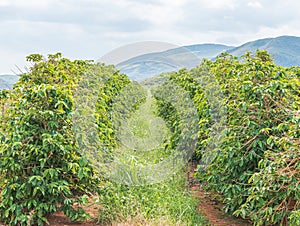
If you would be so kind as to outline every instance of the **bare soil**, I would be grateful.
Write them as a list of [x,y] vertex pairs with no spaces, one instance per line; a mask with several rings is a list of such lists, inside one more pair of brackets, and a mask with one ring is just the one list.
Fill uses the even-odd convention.
[[[217,199],[219,195],[211,192],[207,192],[201,189],[201,184],[195,180],[193,175],[195,170],[196,166],[195,164],[191,164],[188,177],[190,190],[195,198],[199,201],[198,208],[199,212],[203,214],[207,219],[210,222],[209,225],[214,226],[251,226],[252,224],[251,222],[243,219],[237,218],[233,216],[226,214],[223,210],[224,204]],[[63,213],[57,213],[48,218],[50,226],[77,226],[79,225],[84,226],[88,226],[97,225],[95,221],[91,221],[79,222],[75,223],[68,220]],[[94,206],[86,207],[87,212],[89,212],[92,217],[97,217],[98,207]],[[130,225],[128,224],[115,224],[118,225]]]
[[199,212],[203,214],[209,221],[211,226],[249,226],[254,225],[249,221],[226,214],[223,210],[224,203],[220,202],[217,197],[221,195],[211,192],[207,192],[201,188],[201,184],[196,180],[194,178],[194,173],[196,168],[196,164],[191,164],[190,168],[189,177],[189,183],[190,189],[194,197],[199,200],[198,204],[198,208]]
[[[249,226],[254,225],[249,221],[242,219],[226,214],[223,210],[224,204],[217,199],[219,195],[212,192],[207,192],[201,189],[201,184],[195,180],[193,175],[197,164],[191,164],[190,168],[188,175],[189,184],[189,188],[194,196],[198,201],[198,208],[199,212],[205,216],[210,223],[208,224],[211,226]],[[48,217],[49,225],[54,226],[93,226],[97,225],[97,216],[100,206],[90,205],[84,208],[91,216],[93,220],[89,220],[80,222],[72,222],[61,212],[56,213]],[[123,223],[125,224],[120,223],[118,224],[112,224],[120,226],[127,225],[129,226],[131,224]],[[0,226],[4,226],[5,225],[0,222]]]

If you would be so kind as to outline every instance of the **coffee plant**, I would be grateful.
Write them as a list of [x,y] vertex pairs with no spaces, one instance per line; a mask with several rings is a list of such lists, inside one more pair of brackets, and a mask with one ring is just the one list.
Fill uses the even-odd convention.
[[[199,161],[197,177],[207,188],[222,194],[226,212],[252,220],[255,225],[300,225],[300,115],[300,67],[285,68],[276,65],[266,51],[258,50],[256,54],[246,53],[241,60],[224,52],[214,60],[203,60],[198,67],[165,74],[148,82],[152,84],[159,80],[164,85],[153,90],[158,116],[164,119],[171,134],[164,144],[165,154],[177,149],[181,151],[195,146],[194,159]],[[100,192],[107,204],[114,189],[107,187],[106,191],[102,187],[113,183],[102,180],[104,172],[95,168],[100,161],[103,165],[114,161],[114,152],[122,142],[118,136],[122,123],[132,117],[147,97],[145,89],[111,66],[80,60],[70,61],[58,53],[45,58],[37,53],[26,57],[33,64],[29,72],[21,75],[13,90],[0,91],[0,186],[1,190],[0,207],[0,221],[9,225],[42,225],[47,222],[47,216],[61,210],[72,220],[82,219],[89,216],[82,207],[87,201],[91,193]],[[191,157],[178,152],[179,159]],[[195,118],[191,109],[196,109]],[[192,105],[185,105],[191,100]],[[121,190],[128,190],[124,185]],[[104,206],[109,211],[111,206]]]
[[[181,70],[170,74],[170,79],[188,91],[198,112],[199,121],[198,142],[195,156],[200,162],[197,175],[200,181],[208,183],[207,189],[212,189],[223,194],[224,202],[226,203],[225,210],[230,213],[250,219],[257,225],[280,223],[282,225],[296,225],[299,220],[299,199],[300,195],[299,184],[300,179],[299,170],[300,164],[299,155],[300,151],[299,144],[299,112],[300,104],[299,100],[300,94],[299,67],[285,68],[275,65],[267,51],[258,50],[254,56],[251,52],[244,54],[242,62],[236,57],[224,53],[217,57],[215,61],[203,60],[199,66],[191,70]],[[212,127],[215,123],[215,118],[221,118],[224,112],[227,117],[227,124],[226,128],[220,123],[223,136],[219,142],[213,135]],[[170,112],[169,118],[176,117],[176,112],[172,113],[170,105],[165,112]],[[172,120],[174,129],[179,120]],[[222,98],[211,99],[211,95],[216,95]],[[226,112],[221,108],[224,104]],[[215,105],[218,101],[221,105]],[[216,82],[206,82],[211,80]]]
[[6,111],[7,119],[4,139],[1,143],[1,157],[0,168],[2,189],[0,207],[0,220],[10,225],[32,225],[36,223],[40,225],[47,221],[46,216],[57,211],[62,211],[72,220],[80,219],[88,216],[80,206],[87,202],[88,194],[96,191],[98,187],[97,176],[86,160],[78,150],[72,129],[71,115],[74,105],[72,94],[75,86],[90,66],[90,62],[84,61],[70,61],[59,54],[49,55],[47,60],[40,55],[36,54],[28,56],[27,60],[33,62],[29,73],[22,74],[19,81],[11,92],[13,97],[9,107]]
[[7,124],[7,110],[9,106],[10,100],[10,96],[11,92],[8,90],[4,90],[0,91],[0,116],[1,120],[0,125],[0,130],[1,136],[4,136],[4,132],[7,127],[6,122]]
[[209,64],[210,72],[219,80],[220,86],[224,94],[228,115],[228,122],[225,136],[217,151],[217,155],[204,174],[200,174],[202,180],[209,182],[209,187],[223,194],[226,205],[225,210],[238,216],[249,217],[258,225],[268,223],[272,224],[279,223],[287,225],[288,217],[299,208],[299,143],[299,96],[300,84],[295,72],[297,70],[280,67],[274,64],[267,52],[258,50],[254,57],[249,53],[244,56],[244,61],[240,62],[232,56],[224,54],[218,57],[216,61]]

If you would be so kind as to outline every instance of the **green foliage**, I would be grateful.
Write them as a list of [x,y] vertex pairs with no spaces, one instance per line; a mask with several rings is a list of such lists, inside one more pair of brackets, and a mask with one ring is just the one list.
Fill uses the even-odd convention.
[[102,114],[106,115],[105,108],[96,103],[108,97],[102,91],[106,83],[114,77],[120,76],[113,66],[106,66],[100,63],[90,65],[86,69],[82,78],[75,87],[73,94],[75,108],[72,114],[73,131],[78,145],[78,149],[80,150],[82,155],[86,156],[89,162],[99,174],[103,174],[103,169],[98,165],[105,162],[103,152],[107,152],[106,150],[110,148],[110,144],[106,142],[106,138],[112,141],[114,139],[107,137],[101,135],[99,139],[99,131],[103,131],[107,129],[109,125],[109,121],[103,121],[103,123],[99,123],[98,119]]
[[289,217],[290,223],[292,225],[300,225],[300,210],[298,209],[299,210],[292,211]]
[[[225,136],[212,163],[208,166],[205,173],[199,172],[199,178],[203,181],[208,181],[210,188],[222,193],[226,202],[226,211],[245,217],[249,217],[258,225],[268,222],[286,224],[288,216],[292,211],[299,208],[299,203],[294,201],[299,200],[299,169],[294,169],[296,173],[289,175],[283,173],[287,166],[291,167],[290,162],[299,166],[299,98],[300,82],[296,75],[297,69],[293,68],[289,69],[275,65],[266,51],[257,51],[256,55],[246,54],[244,62],[240,62],[235,58],[227,54],[223,54],[217,58],[215,62],[206,61],[206,65],[209,69],[210,73],[216,77],[224,94],[228,115],[228,123]],[[208,120],[207,116],[204,116],[203,120]],[[204,67],[203,63],[200,67]]]
[[[208,165],[201,165],[197,175],[200,181],[208,182],[207,188],[222,193],[226,205],[225,210],[235,215],[252,219],[255,225],[273,224],[288,225],[299,225],[300,219],[300,145],[299,141],[300,131],[300,67],[285,68],[275,65],[267,51],[258,50],[256,54],[246,53],[241,63],[237,58],[225,53],[217,57],[216,61],[203,60],[197,68],[165,74],[158,79],[162,82],[170,81],[154,91],[157,115],[164,119],[171,134],[166,140],[163,148],[155,150],[156,158],[149,159],[149,153],[139,157],[145,159],[145,164],[170,154],[178,147],[185,151],[192,144],[197,143],[195,157]],[[27,60],[33,62],[30,73],[21,75],[13,90],[0,92],[0,157],[0,183],[2,195],[0,202],[0,220],[10,225],[42,225],[46,221],[46,215],[62,210],[72,220],[88,217],[82,208],[74,208],[75,203],[82,205],[86,203],[89,193],[98,190],[99,180],[91,165],[100,160],[106,162],[113,161],[114,151],[128,151],[119,147],[120,142],[117,129],[140,108],[142,103],[147,102],[145,90],[111,67],[86,61],[70,61],[57,53],[45,59],[41,54],[28,55]],[[98,200],[103,207],[100,212],[99,220],[103,223],[121,221],[141,215],[146,219],[169,218],[174,224],[176,220],[185,225],[196,225],[203,222],[196,212],[196,204],[185,191],[183,180],[176,179],[159,184],[140,187],[129,187],[107,181],[102,183],[103,189]],[[147,135],[140,134],[144,128],[149,126],[141,115],[132,119],[140,124],[127,124],[135,128],[134,135],[144,139]],[[224,129],[221,120],[225,103],[227,112],[227,125],[224,136],[219,141],[217,128]],[[82,156],[90,153],[91,157],[99,148],[103,151],[100,156],[95,156],[95,162]],[[191,117],[188,125],[185,116],[195,116],[190,108],[197,109],[196,121]],[[94,116],[89,118],[80,117],[81,114]],[[156,80],[147,80],[148,84],[156,83]],[[185,105],[191,99],[194,106]],[[94,145],[98,137],[101,144]]]
[[166,124],[172,133],[171,137],[170,138],[170,142],[167,143],[166,149],[170,150],[175,149],[178,143],[180,136],[181,131],[179,127],[180,120],[180,116],[177,109],[175,107],[172,103],[165,98],[165,93],[162,92],[165,91],[169,92],[169,91],[164,85],[160,90],[156,90],[154,94],[154,96],[156,99],[157,107],[158,111],[157,114],[162,118],[163,118],[166,123]]
[[[144,95],[141,90],[139,90],[137,85],[130,81],[130,80],[127,76],[123,74],[116,73],[108,78],[105,83],[103,83],[99,90],[99,96],[96,105],[96,122],[98,126],[98,134],[101,144],[102,148],[102,152],[105,153],[103,156],[104,161],[111,161],[113,158],[113,149],[118,148],[118,141],[116,135],[116,131],[120,126],[121,122],[125,120],[132,114],[145,99],[145,97],[141,98],[139,97]],[[125,93],[120,93],[125,90],[126,88],[127,92]]]
[[[200,160],[202,156],[203,152],[207,146],[210,131],[211,119],[209,111],[209,106],[208,101],[205,95],[203,88],[197,79],[200,73],[201,76],[205,74],[205,67],[199,67],[189,71],[185,69],[181,70],[170,75],[170,81],[174,82],[184,89],[190,96],[193,102],[198,114],[199,121],[198,122],[197,140],[198,139],[196,150],[194,154],[193,158]],[[172,125],[176,125],[174,121]]]
[[[165,219],[171,224],[190,225],[203,225],[203,220],[196,210],[197,205],[195,201],[186,191],[185,179],[182,175],[171,180],[159,184],[139,186],[129,186],[122,184],[109,181],[104,182],[102,190],[99,197],[99,203],[102,207],[100,210],[98,220],[102,223],[120,222],[141,217],[147,221],[156,221],[160,223],[160,220]],[[131,150],[125,147],[120,147],[123,145],[120,141],[116,134],[119,126],[126,121],[128,124],[126,130],[131,126],[130,122],[138,122],[142,124],[134,124],[132,132],[138,137],[142,137],[141,131],[148,126],[144,113],[150,119],[155,116],[150,114],[153,108],[163,113],[163,108],[149,105],[158,103],[151,101],[151,93],[146,97],[145,89],[138,85],[129,81],[127,77],[119,74],[115,74],[104,83],[99,90],[100,95],[97,104],[97,121],[99,130],[100,140],[110,152],[112,162],[114,156],[118,151],[122,152],[126,151],[118,161],[126,163],[123,171],[114,176],[131,176],[131,180],[135,180],[135,176],[142,172],[131,172],[139,168],[134,164],[147,165],[155,160],[166,156],[164,150],[157,150],[157,155],[151,157],[152,151],[146,151],[142,150],[138,154],[138,148]],[[127,156],[131,156],[132,166],[127,160]],[[173,115],[168,113],[165,117]],[[169,119],[167,123],[171,123]]]
[[[0,119],[1,117],[0,126],[0,137],[5,135],[3,134],[7,127],[7,119],[8,121],[7,114],[7,110],[9,106],[10,102],[10,91],[8,90],[1,90],[0,93]],[[2,140],[1,138],[0,140]],[[4,137],[3,138],[4,140]]]
[[[300,175],[300,161],[299,138],[300,125],[298,116],[297,121],[290,121],[288,127],[288,132],[281,137],[272,136],[268,142],[270,144],[271,140],[278,145],[279,151],[268,151],[264,153],[264,158],[259,163],[259,171],[251,176],[249,180],[251,184],[249,191],[250,193],[246,201],[235,213],[238,215],[249,215],[257,225],[263,225],[267,222],[273,224],[278,222],[282,225],[299,225],[299,215],[296,214],[300,207],[300,189],[299,185]],[[288,220],[290,217],[290,223]]]
[[15,86],[12,92],[13,98],[11,106],[8,110],[7,135],[1,145],[1,153],[0,171],[2,175],[1,181],[4,185],[2,190],[0,208],[0,220],[10,225],[43,225],[43,222],[47,222],[46,215],[58,211],[62,211],[72,220],[88,217],[81,207],[75,209],[73,206],[76,202],[80,206],[86,203],[88,193],[97,189],[97,178],[85,158],[79,153],[72,129],[71,114],[74,108],[74,104],[72,96],[72,91],[89,66],[89,62],[83,61],[71,61],[61,57],[61,54],[49,55],[48,60],[43,60],[41,55],[31,55],[27,59],[35,62],[31,69],[30,73],[21,75],[20,81]]
[[103,208],[100,212],[98,220],[102,223],[119,222],[123,222],[129,219],[140,217],[149,221],[157,220],[159,225],[161,219],[167,219],[170,223],[170,225],[206,225],[204,220],[197,212],[197,203],[186,190],[185,177],[181,174],[175,177],[175,180],[171,180],[158,184],[142,186],[129,186],[114,183],[106,184],[104,189],[99,198],[99,204],[101,204]]
[[[193,92],[196,92],[196,87],[189,83],[183,83],[188,85],[186,86],[181,86],[184,84],[177,82],[175,78],[181,78],[185,81],[186,80],[190,81],[191,77],[187,74],[187,70],[181,70],[178,72],[170,74],[170,79],[161,86],[155,89],[154,96],[157,101],[158,111],[158,115],[163,118],[172,133],[170,137],[169,141],[166,146],[166,149],[171,151],[175,161],[178,166],[180,165],[180,161],[176,160],[182,159],[184,165],[189,158],[190,158],[193,153],[196,146],[197,141],[198,125],[198,116],[192,99]],[[188,75],[183,77],[182,75]]]
[[[178,84],[188,92],[193,100],[198,112],[199,122],[198,142],[195,156],[203,162],[212,157],[210,164],[204,167],[199,164],[198,175],[199,180],[208,182],[208,187],[222,193],[226,204],[225,210],[238,216],[249,217],[258,225],[265,223],[275,224],[279,222],[283,225],[287,224],[289,216],[294,223],[298,219],[295,210],[299,209],[299,114],[300,98],[299,67],[285,68],[275,65],[267,51],[258,50],[255,55],[249,52],[243,56],[244,61],[240,62],[237,58],[225,53],[218,56],[215,62],[204,60],[198,67],[191,70],[181,70],[170,75],[170,79]],[[219,143],[216,137],[212,137],[214,120],[222,117],[222,104],[226,104],[227,116],[227,127],[225,131],[225,135]],[[211,142],[215,143],[212,153],[217,153],[207,158],[205,151],[209,146]],[[164,114],[171,114],[168,118],[176,117],[177,113],[165,105]],[[213,99],[214,94],[223,99]],[[218,85],[214,84],[213,80],[217,80]],[[178,120],[171,120],[175,125]],[[213,90],[220,89],[219,93]],[[221,109],[219,114],[216,109]],[[215,105],[219,101],[221,105]]]
[[111,113],[114,101],[114,98],[118,96],[118,95],[124,87],[130,83],[129,79],[126,75],[120,74],[115,74],[106,81],[100,89],[100,93],[99,98],[96,104],[97,120],[99,131],[99,137],[105,146],[110,149],[116,147],[115,132],[113,126],[113,121]]

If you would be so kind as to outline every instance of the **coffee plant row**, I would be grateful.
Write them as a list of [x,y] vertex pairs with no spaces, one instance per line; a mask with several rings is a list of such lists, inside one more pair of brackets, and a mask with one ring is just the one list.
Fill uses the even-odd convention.
[[[252,220],[255,225],[275,224],[286,225],[300,225],[300,97],[300,67],[285,68],[275,65],[267,51],[258,50],[255,55],[248,53],[243,56],[243,60],[239,62],[237,58],[225,53],[217,57],[215,61],[204,60],[198,67],[191,70],[183,70],[171,74],[170,78],[190,93],[198,112],[199,118],[198,144],[195,157],[200,160],[197,176],[199,180],[208,184],[207,189],[212,189],[222,194],[225,204],[225,211]],[[201,77],[207,78],[207,75],[217,82],[221,94],[217,92],[226,111],[226,126],[223,125],[221,141],[213,140],[211,135],[215,102],[209,101],[211,93],[207,92],[208,86],[203,85],[205,81]],[[207,149],[207,145],[212,142],[217,143],[212,150]],[[210,153],[214,153],[208,163],[204,157]]]
[[[71,220],[83,219],[89,216],[82,207],[88,201],[89,195],[99,192],[102,176],[93,168],[82,149],[90,137],[84,137],[78,131],[76,125],[80,128],[89,123],[88,119],[78,117],[78,115],[85,115],[91,111],[99,128],[99,139],[101,143],[111,146],[115,145],[112,133],[111,125],[107,111],[111,106],[112,99],[116,96],[125,85],[132,82],[126,76],[121,74],[112,67],[87,61],[78,60],[72,61],[63,57],[59,54],[49,55],[46,60],[39,54],[28,55],[27,60],[33,63],[29,73],[22,74],[12,90],[8,91],[1,91],[0,96],[1,117],[0,176],[1,193],[0,204],[0,221],[10,225],[31,225],[35,224],[42,225],[47,221],[46,216],[62,210]],[[96,100],[93,104],[94,109],[90,105],[84,106],[89,99]]]
[[[258,50],[255,55],[247,53],[242,61],[226,53],[219,55],[215,61],[203,60],[199,66],[191,70],[184,69],[167,75],[170,81],[178,85],[187,92],[197,111],[197,120],[188,123],[199,126],[195,131],[188,131],[184,124],[186,117],[193,111],[179,112],[184,110],[170,100],[164,99],[163,91],[155,93],[159,114],[166,122],[172,134],[166,149],[176,149],[177,145],[183,149],[195,144],[194,158],[199,161],[197,177],[211,189],[221,193],[226,204],[225,210],[235,215],[250,219],[257,225],[271,224],[290,225],[300,225],[300,144],[299,140],[300,130],[300,71],[299,67],[285,68],[275,65],[267,52]],[[102,161],[106,163],[113,161],[113,149],[118,146],[117,127],[132,114],[146,98],[143,89],[110,66],[106,66],[88,61],[70,61],[59,54],[49,55],[47,59],[38,54],[27,56],[27,60],[33,62],[30,72],[22,75],[12,91],[1,91],[0,96],[1,119],[0,126],[0,183],[1,189],[0,212],[0,221],[10,225],[42,225],[46,220],[47,215],[61,210],[72,220],[87,218],[87,213],[80,207],[87,202],[90,194],[98,192],[103,175],[98,169],[97,162]],[[184,145],[181,137],[187,137],[188,144]],[[121,92],[126,87],[130,87],[125,94]]]

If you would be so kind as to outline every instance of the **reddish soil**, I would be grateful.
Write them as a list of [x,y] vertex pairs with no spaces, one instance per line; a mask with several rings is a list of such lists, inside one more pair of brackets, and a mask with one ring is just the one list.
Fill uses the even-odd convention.
[[[96,224],[97,220],[97,215],[100,207],[96,205],[85,206],[84,208],[90,215],[94,220],[89,220],[81,222],[72,222],[66,218],[66,217],[63,212],[59,212],[54,214],[49,217],[48,216],[49,225],[52,226],[79,226],[77,225],[86,226],[92,226],[97,225],[99,226],[99,224]],[[92,201],[91,202],[92,204]]]
[[56,213],[48,218],[49,224],[49,225],[54,226],[79,226],[77,225],[86,226],[92,226],[96,225],[96,222],[91,221],[79,222],[72,222],[66,218],[64,214],[60,212],[61,213]]
[[[195,198],[199,199],[198,209],[208,220],[210,222],[209,225],[214,226],[252,226],[251,222],[238,218],[231,216],[227,214],[222,210],[225,205],[216,198],[220,195],[202,190],[199,182],[194,179],[193,175],[196,167],[194,163],[190,168],[189,179],[190,189]],[[80,225],[85,226],[89,226],[96,225],[96,221],[92,222],[84,222],[74,223],[67,220],[63,213],[57,213],[50,217],[49,220],[51,226],[76,226]],[[93,217],[97,217],[98,207],[92,206],[86,209],[91,215]]]
[[196,165],[192,164],[193,165],[189,168],[191,169],[189,173],[189,183],[193,196],[199,200],[198,209],[209,221],[211,226],[251,226],[252,224],[248,221],[226,214],[223,210],[224,204],[217,199],[219,195],[211,192],[207,192],[201,189],[201,184],[197,181],[195,180],[193,175],[195,171]]
[[[209,225],[214,226],[251,226],[252,224],[248,221],[228,215],[222,211],[224,204],[217,199],[218,195],[214,193],[208,192],[201,189],[201,186],[198,181],[195,180],[193,176],[195,169],[195,164],[192,164],[188,177],[189,181],[190,189],[195,198],[199,199],[198,209],[207,219],[210,222]],[[51,226],[79,226],[77,225],[86,226],[93,226],[100,225],[96,223],[97,213],[98,215],[99,206],[91,206],[85,207],[85,209],[91,216],[94,220],[85,221],[81,222],[72,222],[66,218],[66,217],[62,212],[56,213],[48,218],[49,224]],[[4,226],[4,225],[0,223],[0,226]],[[122,225],[121,223],[117,225]]]

